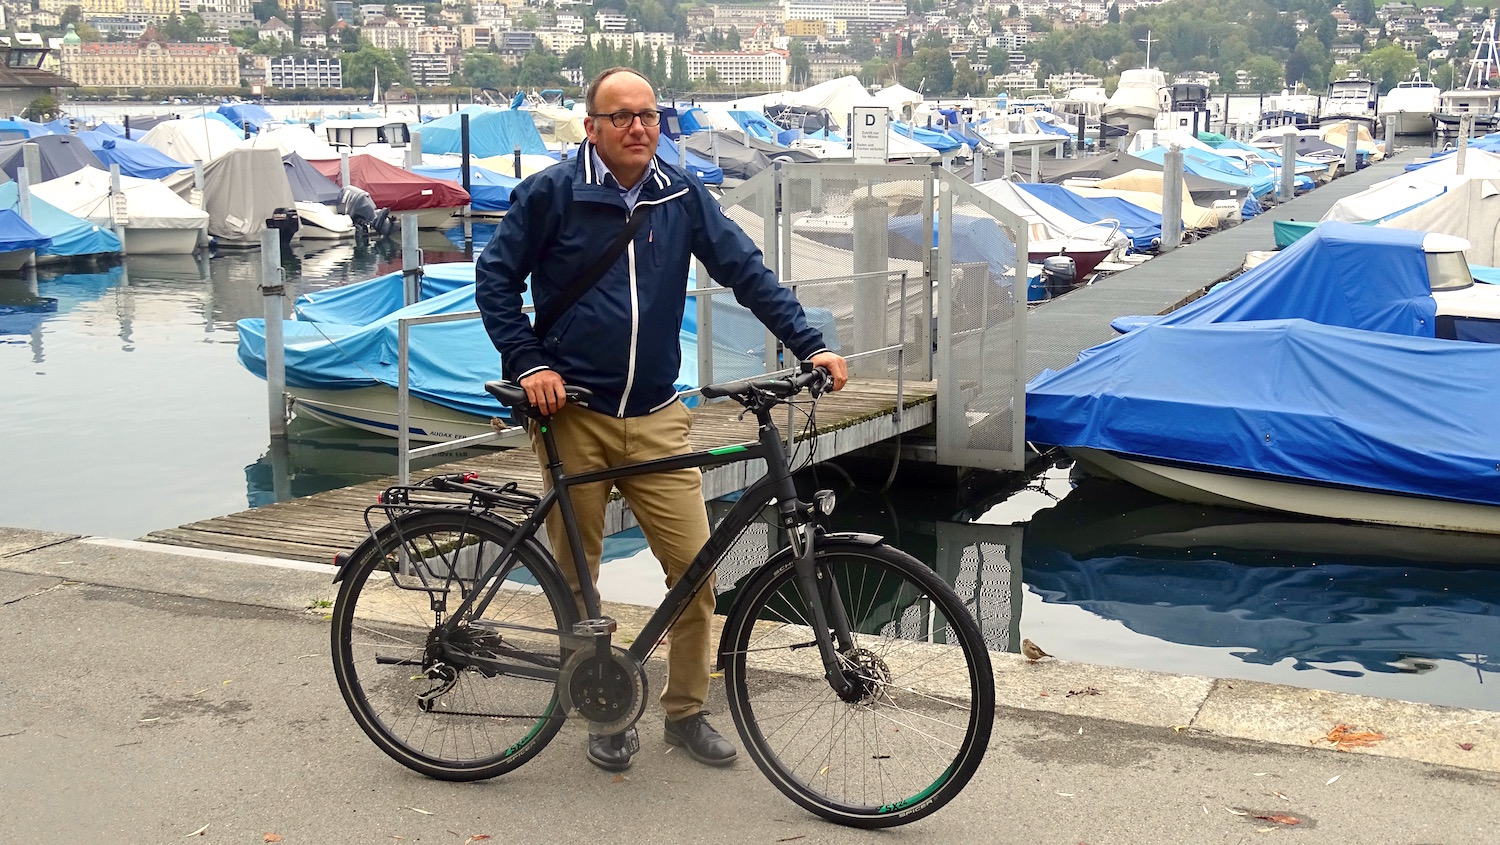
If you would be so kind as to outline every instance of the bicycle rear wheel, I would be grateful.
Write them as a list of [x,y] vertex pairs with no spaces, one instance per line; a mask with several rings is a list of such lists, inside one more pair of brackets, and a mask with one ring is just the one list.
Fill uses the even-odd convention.
[[[485,596],[497,579],[481,580],[516,528],[498,518],[456,510],[420,512],[398,519],[356,550],[346,569],[332,618],[332,651],[336,680],[352,715],[376,745],[403,765],[436,779],[463,781],[491,778],[520,766],[542,749],[560,729],[564,717],[556,695],[556,676],[565,654],[558,632],[571,630],[576,614],[572,596],[550,559],[530,545],[520,546],[497,575],[500,582],[483,613],[465,615],[448,633],[446,655],[438,631],[472,591]],[[472,664],[464,656],[476,656],[483,662]]]
[[765,567],[745,585],[730,612],[721,646],[730,711],[753,760],[778,788],[804,808],[836,823],[865,828],[889,827],[917,820],[942,807],[965,787],[984,755],[994,719],[994,686],[989,657],[976,623],[950,587],[914,558],[892,547],[833,539],[820,542],[815,559],[826,611],[841,606],[854,635],[853,648],[839,648],[845,674],[859,690],[849,701],[840,697],[827,679],[813,633],[807,599],[797,586],[793,560]]

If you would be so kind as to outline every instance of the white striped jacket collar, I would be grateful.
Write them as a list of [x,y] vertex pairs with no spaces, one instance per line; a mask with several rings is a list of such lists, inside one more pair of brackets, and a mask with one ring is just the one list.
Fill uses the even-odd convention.
[[[580,149],[580,164],[583,169],[584,180],[586,184],[605,185],[605,177],[611,175],[606,166],[601,166],[603,161],[595,162],[595,145],[585,140]],[[668,190],[672,181],[658,164],[657,156],[652,157],[643,180],[652,180],[658,190]]]

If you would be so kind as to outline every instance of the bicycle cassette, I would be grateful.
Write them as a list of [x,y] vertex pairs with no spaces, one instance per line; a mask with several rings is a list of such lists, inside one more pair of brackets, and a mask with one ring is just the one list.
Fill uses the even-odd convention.
[[563,666],[559,684],[559,690],[564,709],[577,713],[589,721],[591,734],[606,735],[618,733],[635,724],[643,713],[646,701],[647,681],[643,667],[629,651],[613,645],[604,660],[600,660],[595,649],[591,645],[572,654]]

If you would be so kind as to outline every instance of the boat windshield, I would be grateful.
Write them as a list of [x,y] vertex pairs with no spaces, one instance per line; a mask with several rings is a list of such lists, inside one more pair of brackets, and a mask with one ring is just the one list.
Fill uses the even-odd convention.
[[1430,290],[1435,291],[1457,290],[1472,286],[1475,283],[1463,252],[1431,252],[1426,255]]

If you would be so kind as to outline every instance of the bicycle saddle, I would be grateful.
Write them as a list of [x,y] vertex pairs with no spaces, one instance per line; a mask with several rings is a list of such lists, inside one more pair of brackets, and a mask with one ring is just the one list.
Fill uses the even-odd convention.
[[[490,381],[485,383],[485,389],[501,403],[522,414],[532,414],[533,410],[526,393],[525,389],[514,383],[506,381]],[[565,385],[565,393],[568,401],[587,408],[593,399],[593,393],[587,388],[574,385]]]

